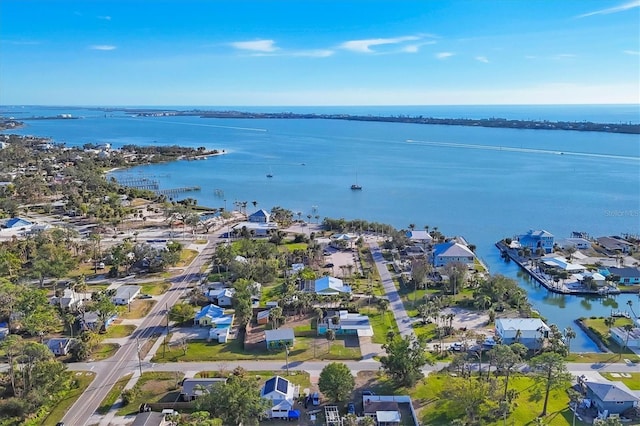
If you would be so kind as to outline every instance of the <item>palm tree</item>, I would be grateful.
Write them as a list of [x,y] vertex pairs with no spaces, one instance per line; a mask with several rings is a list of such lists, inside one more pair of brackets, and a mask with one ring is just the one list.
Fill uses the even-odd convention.
[[610,333],[610,329],[615,325],[615,321],[616,321],[615,317],[614,317],[611,316],[604,319],[604,323],[608,328],[609,333]]
[[628,300],[627,302],[627,306],[628,304],[630,310],[633,315],[633,316],[637,318],[636,314],[635,313],[632,306],[633,306],[633,304],[632,300]]
[[378,308],[380,312],[384,322],[386,325],[386,315],[385,315],[390,303],[387,299],[380,299],[378,303]]
[[623,346],[626,348],[628,348],[628,342],[630,335],[631,331],[634,329],[633,325],[629,324],[625,324],[623,327],[626,333],[625,345]]
[[408,226],[408,227],[411,231],[415,230],[416,225],[414,223],[410,223]]
[[320,322],[321,322],[324,315],[324,311],[320,307],[316,307],[314,310],[314,315],[316,319],[317,323],[316,324],[317,335],[318,334],[319,326]]
[[515,335],[514,341],[517,343],[519,343],[522,336],[522,331],[519,329],[517,329]]
[[277,306],[270,309],[269,313],[269,317],[272,322],[272,327],[273,329],[277,329],[279,325],[280,321],[283,317],[283,312],[281,307]]
[[335,330],[331,329],[328,329],[325,335],[326,338],[328,342],[328,350],[330,353],[331,342],[335,340],[336,335]]
[[567,348],[568,354],[570,354],[570,346],[571,340],[575,338],[576,336],[576,332],[570,327],[566,327],[564,330],[564,335],[565,341]]

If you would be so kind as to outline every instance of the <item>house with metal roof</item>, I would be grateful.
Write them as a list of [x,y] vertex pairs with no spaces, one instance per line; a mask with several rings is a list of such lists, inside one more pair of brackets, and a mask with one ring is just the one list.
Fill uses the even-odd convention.
[[559,257],[550,257],[548,258],[546,257],[541,259],[545,265],[561,270],[566,271],[572,273],[579,273],[585,271],[586,267],[580,264],[573,263],[566,261],[566,259]]
[[233,314],[225,314],[224,309],[214,304],[209,305],[204,307],[195,315],[194,321],[194,325],[203,326],[210,326],[216,328],[230,327],[233,321]]
[[629,253],[633,248],[633,244],[619,237],[615,236],[606,236],[604,237],[600,237],[596,239],[597,243],[611,254],[622,253]]
[[364,416],[373,418],[378,426],[396,426],[401,424],[401,417],[399,405],[396,401],[374,401],[365,397],[363,400],[363,412]]
[[5,228],[12,229],[16,229],[31,226],[33,225],[33,223],[25,219],[24,219],[16,217],[9,219],[5,221],[4,226]]
[[270,401],[272,405],[267,413],[269,418],[289,418],[289,412],[294,410],[295,400],[299,393],[299,387],[295,385],[291,382],[278,375],[267,380],[261,390],[261,397]]
[[116,305],[127,305],[133,301],[137,297],[141,290],[141,286],[133,285],[122,285],[116,289],[116,294],[112,298],[112,302]]
[[290,328],[280,328],[282,329],[269,330],[265,330],[265,337],[266,345],[268,349],[280,349],[285,345],[291,348],[295,343],[295,337],[294,330]]
[[191,401],[201,396],[209,393],[213,387],[219,384],[225,384],[227,380],[226,378],[185,378],[182,383],[182,388],[180,396],[183,401]]
[[554,242],[554,235],[544,230],[530,230],[525,234],[520,235],[516,238],[522,247],[527,247],[535,253],[538,248],[543,249],[545,253],[549,253],[553,252]]
[[628,333],[624,328],[620,327],[614,327],[610,329],[610,333],[611,337],[619,346],[623,347],[627,346],[630,348],[640,348],[640,327],[635,326]]
[[640,284],[640,268],[636,267],[625,267],[621,268],[615,267],[609,267],[608,272],[612,275],[619,278],[618,283],[626,285],[635,284]]
[[248,220],[249,222],[258,223],[269,223],[270,221],[270,213],[263,209],[260,209],[250,215],[249,214]]
[[499,336],[501,342],[508,345],[513,343],[518,342],[530,349],[540,349],[543,339],[548,337],[550,329],[540,318],[500,318],[495,320],[495,327],[496,335]]
[[412,243],[416,244],[420,244],[424,246],[430,245],[433,241],[432,236],[425,230],[413,230],[411,231],[406,231],[405,235]]
[[343,280],[329,276],[324,276],[314,281],[308,282],[305,288],[306,291],[314,293],[318,295],[324,295],[328,296],[344,294],[349,294],[353,291],[350,286],[344,284]]
[[466,246],[457,242],[450,241],[450,242],[441,243],[434,246],[433,255],[433,264],[437,267],[444,266],[451,263],[455,263],[455,262],[464,264],[471,268],[474,266],[475,254]]
[[83,296],[72,289],[67,288],[63,290],[62,295],[58,296],[54,296],[50,299],[50,303],[55,306],[59,306],[60,308],[74,311],[83,304]]
[[606,415],[615,414],[621,414],[630,409],[638,406],[639,399],[634,395],[619,387],[617,383],[605,383],[585,381],[586,391],[586,396],[598,410],[599,414],[604,414],[606,411]]
[[235,289],[231,288],[220,288],[218,289],[211,289],[207,291],[206,296],[209,301],[219,306],[224,307],[231,307],[233,303],[233,297],[235,293]]
[[47,346],[52,353],[57,356],[64,356],[68,355],[71,348],[76,342],[76,340],[71,338],[53,338],[48,340]]
[[358,313],[350,313],[346,310],[339,310],[341,311],[326,315],[324,319],[318,323],[318,333],[323,335],[330,329],[334,330],[336,334],[358,335],[359,336],[368,337],[373,336],[373,331],[369,317]]
[[171,424],[165,419],[165,414],[158,412],[149,411],[137,414],[134,421],[130,426],[163,426]]

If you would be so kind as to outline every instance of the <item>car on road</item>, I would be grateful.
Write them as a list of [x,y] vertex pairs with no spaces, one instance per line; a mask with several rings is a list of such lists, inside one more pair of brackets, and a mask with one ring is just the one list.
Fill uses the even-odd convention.
[[140,299],[151,299],[152,297],[151,295],[147,294],[141,294],[137,297]]
[[458,352],[463,350],[463,347],[462,343],[458,342],[456,342],[452,344],[449,349],[453,351],[457,351]]
[[351,414],[355,415],[355,404],[353,402],[349,402],[347,406],[347,414]]
[[328,263],[323,266],[326,268],[333,268],[334,266],[334,264],[332,263]]

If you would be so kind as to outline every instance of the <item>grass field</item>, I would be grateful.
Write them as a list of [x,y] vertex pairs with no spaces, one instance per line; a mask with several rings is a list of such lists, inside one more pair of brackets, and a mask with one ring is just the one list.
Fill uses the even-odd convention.
[[137,319],[145,317],[149,312],[157,301],[149,299],[138,299],[131,302],[130,307],[125,307],[123,311],[119,315],[120,318],[125,319]]
[[131,324],[125,325],[120,324],[118,325],[113,325],[109,327],[103,337],[108,338],[119,338],[126,337],[132,334],[136,330],[136,326]]
[[[640,373],[636,372],[637,373],[628,373],[631,377],[623,377],[618,373],[599,373],[604,377],[609,380],[614,381],[620,381],[624,383],[629,389],[634,390],[640,390]],[[617,374],[617,377],[612,374]]]
[[141,293],[144,294],[155,295],[159,295],[163,294],[171,287],[171,283],[166,281],[158,281],[142,285]]
[[360,313],[369,317],[371,325],[373,329],[374,335],[371,342],[382,344],[386,342],[387,334],[389,330],[393,330],[394,332],[399,333],[399,330],[392,312],[388,310],[382,315],[376,307],[366,307],[360,309]]
[[125,386],[131,378],[132,374],[128,374],[116,382],[113,386],[96,411],[100,414],[104,415],[109,411],[117,399],[120,395]]
[[74,376],[77,386],[73,389],[60,401],[56,405],[46,418],[42,422],[42,426],[55,426],[63,417],[69,409],[89,386],[95,377],[95,373],[91,372],[75,372]]
[[128,404],[120,408],[116,414],[120,416],[137,413],[139,407],[142,403],[167,402],[172,402],[178,400],[180,393],[180,387],[179,383],[185,375],[183,373],[175,372],[145,372],[138,380],[135,386],[140,390],[136,398]]
[[187,249],[183,249],[180,253],[180,259],[176,265],[178,267],[184,267],[189,265],[195,258],[198,254],[198,250]]
[[116,343],[100,343],[91,353],[91,358],[95,361],[100,361],[108,358],[114,354],[120,349],[120,345]]

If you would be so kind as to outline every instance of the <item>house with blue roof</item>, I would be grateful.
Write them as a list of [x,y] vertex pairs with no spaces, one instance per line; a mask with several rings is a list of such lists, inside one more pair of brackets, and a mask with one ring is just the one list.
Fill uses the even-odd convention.
[[437,267],[445,266],[451,263],[461,263],[466,265],[470,268],[474,268],[475,254],[468,247],[458,242],[450,241],[445,243],[435,244],[433,251],[433,265]]
[[10,229],[16,229],[33,225],[33,223],[25,219],[15,217],[9,219],[5,222],[4,227]]
[[334,277],[328,276],[324,276],[314,281],[308,282],[305,290],[314,293],[318,295],[326,295],[328,296],[344,294],[351,294],[352,290],[350,286],[344,284],[342,280]]
[[220,343],[226,343],[229,337],[229,332],[233,322],[233,314],[225,314],[224,309],[214,304],[203,307],[195,316],[194,321],[194,325],[205,327],[212,327],[209,331],[209,340],[216,340]]
[[269,223],[270,221],[270,213],[263,209],[261,209],[248,216],[248,221],[254,223]]
[[299,392],[299,387],[295,385],[291,382],[279,376],[274,376],[266,381],[261,390],[261,397],[271,402],[272,406],[267,412],[268,418],[289,418],[291,412],[294,408],[295,400],[298,396]]
[[544,230],[530,230],[525,234],[519,235],[517,239],[522,248],[527,247],[534,253],[539,249],[545,250],[543,251],[548,254],[553,252],[554,242],[554,235]]

